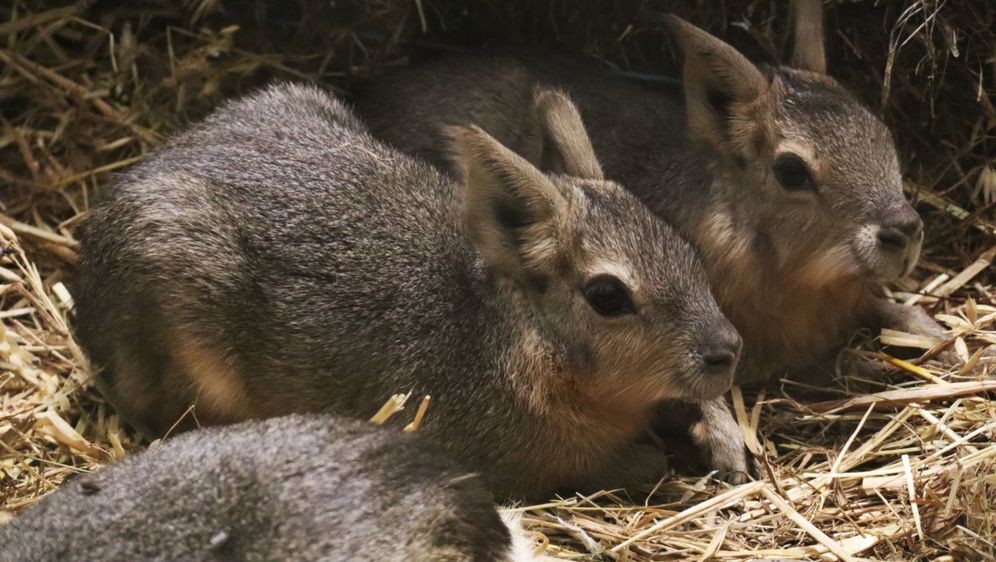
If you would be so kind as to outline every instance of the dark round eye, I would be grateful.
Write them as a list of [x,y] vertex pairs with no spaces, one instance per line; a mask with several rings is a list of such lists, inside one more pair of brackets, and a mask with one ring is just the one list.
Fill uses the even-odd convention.
[[792,191],[809,190],[815,190],[815,184],[808,167],[802,159],[794,154],[782,154],[776,158],[774,165],[774,172],[777,179],[784,189]]
[[611,275],[603,274],[590,279],[581,291],[591,307],[602,316],[614,316],[635,313],[635,308],[628,289],[619,279]]

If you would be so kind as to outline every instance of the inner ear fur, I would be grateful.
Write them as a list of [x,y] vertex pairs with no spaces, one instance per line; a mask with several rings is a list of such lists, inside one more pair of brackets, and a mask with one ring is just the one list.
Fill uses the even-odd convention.
[[771,85],[761,70],[729,44],[676,16],[668,15],[663,18],[669,35],[682,52],[684,64],[683,76],[689,132],[693,139],[700,140],[720,149],[738,147],[755,152],[759,149],[758,144],[766,141],[771,117]]
[[586,179],[603,180],[604,175],[579,112],[568,96],[560,91],[541,88],[534,93],[534,104],[540,129],[542,144],[541,169],[546,172],[563,174]]
[[790,47],[790,54],[788,58],[788,63],[791,67],[821,74],[826,74],[826,66],[822,20],[822,6],[820,0],[793,0],[790,9],[791,30],[788,40]]
[[559,231],[565,220],[568,204],[558,187],[534,166],[501,144],[479,127],[450,127],[447,131],[465,182],[463,220],[468,235],[486,262],[495,269],[526,284],[532,284],[552,272],[558,252]]

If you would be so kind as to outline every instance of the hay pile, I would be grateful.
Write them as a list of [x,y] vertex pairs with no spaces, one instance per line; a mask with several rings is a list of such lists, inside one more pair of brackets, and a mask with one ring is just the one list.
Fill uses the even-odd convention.
[[[762,481],[732,488],[707,478],[677,476],[638,496],[608,492],[525,508],[527,523],[551,554],[570,557],[594,554],[628,560],[671,559],[985,559],[996,555],[996,407],[990,399],[996,389],[996,293],[992,263],[996,253],[996,110],[996,11],[983,2],[867,1],[830,6],[827,21],[831,72],[880,110],[895,132],[907,167],[908,186],[929,226],[925,256],[912,281],[892,288],[897,298],[924,305],[953,331],[947,342],[913,341],[903,334],[883,333],[885,343],[902,341],[934,350],[912,364],[870,351],[852,351],[881,370],[874,378],[844,369],[825,402],[802,401],[796,385],[746,398],[735,391],[736,412],[749,442],[765,463]],[[90,385],[91,371],[66,327],[72,299],[65,287],[77,258],[76,230],[94,193],[108,183],[112,172],[133,163],[180,125],[200,117],[221,100],[275,79],[309,80],[341,91],[376,68],[386,70],[434,44],[474,46],[502,43],[581,51],[622,68],[664,74],[675,70],[652,14],[673,10],[719,34],[759,59],[778,53],[778,25],[786,20],[780,1],[719,1],[695,8],[678,2],[625,0],[579,3],[567,0],[458,2],[399,0],[281,3],[230,0],[112,3],[13,0],[0,7],[0,397],[0,520],[13,516],[75,472],[88,471],[141,447]]]

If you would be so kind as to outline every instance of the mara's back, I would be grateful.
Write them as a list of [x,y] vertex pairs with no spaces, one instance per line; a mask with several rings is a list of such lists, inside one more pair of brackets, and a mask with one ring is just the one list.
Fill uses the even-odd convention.
[[[477,352],[473,326],[459,324],[479,321],[477,316],[453,312],[477,304],[470,277],[485,272],[460,234],[457,187],[436,171],[373,140],[342,104],[315,89],[287,84],[232,103],[166,145],[121,178],[94,210],[84,232],[77,290],[79,336],[94,362],[105,369],[112,395],[124,393],[130,398],[116,401],[130,419],[162,431],[184,415],[182,404],[206,403],[236,419],[298,411],[328,410],[331,400],[353,415],[370,416],[390,393],[418,389],[411,374],[420,368]],[[385,373],[378,384],[363,377],[341,377],[344,370]],[[179,369],[193,374],[193,382],[172,375]],[[154,397],[180,396],[173,406]],[[337,335],[335,346],[327,344],[328,333]],[[401,370],[396,358],[405,357],[407,366]]]
[[336,560],[507,560],[512,554],[512,537],[479,478],[462,470],[434,447],[410,435],[332,416],[292,416],[189,432],[91,474],[80,475],[0,529],[0,561],[165,560],[211,561]]
[[526,55],[450,55],[386,73],[361,86],[355,107],[376,137],[411,154],[425,158],[443,170],[452,170],[451,156],[444,148],[443,126],[476,123],[524,157],[539,165],[543,156],[542,142],[537,135],[534,114],[524,103],[538,86],[561,89],[574,99],[605,175],[627,187],[670,222],[705,205],[707,182],[691,191],[674,177],[700,176],[708,164],[690,149],[683,95],[677,86],[634,82],[574,58],[532,52]]
[[526,62],[537,76],[566,92],[575,100],[588,129],[592,143],[607,176],[626,186],[656,213],[672,224],[683,226],[689,221],[682,215],[699,212],[706,204],[709,185],[704,182],[693,191],[679,179],[704,174],[711,163],[690,148],[693,143],[689,136],[684,99],[679,87],[661,83],[636,81],[612,74],[603,69],[593,69],[576,61],[568,61],[550,57],[534,57]]
[[[658,163],[673,160],[676,153],[686,152],[689,143],[683,95],[679,85],[651,80],[636,79],[617,74],[591,61],[563,56],[534,55],[522,60],[538,82],[562,89],[574,100],[581,114],[595,149],[609,177],[618,177],[620,182],[629,189],[628,179],[642,179],[641,172],[655,170]],[[666,154],[653,166],[648,165],[646,145],[651,144],[658,150]]]

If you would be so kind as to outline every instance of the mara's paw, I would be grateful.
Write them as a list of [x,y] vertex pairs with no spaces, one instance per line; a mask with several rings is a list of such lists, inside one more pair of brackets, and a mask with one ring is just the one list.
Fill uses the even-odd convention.
[[745,443],[739,426],[722,398],[702,404],[702,419],[690,427],[690,438],[701,451],[709,469],[718,471],[720,478],[732,484],[741,484],[747,482],[754,474],[752,457]]

